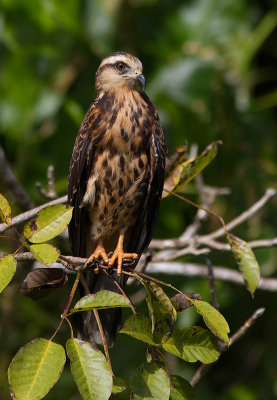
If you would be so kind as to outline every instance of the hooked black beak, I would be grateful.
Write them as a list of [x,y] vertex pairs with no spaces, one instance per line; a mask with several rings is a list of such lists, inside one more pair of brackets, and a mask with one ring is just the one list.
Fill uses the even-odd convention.
[[142,87],[142,91],[146,90],[145,89],[146,83],[145,78],[143,74],[139,74],[136,76],[136,80],[137,80],[141,83]]

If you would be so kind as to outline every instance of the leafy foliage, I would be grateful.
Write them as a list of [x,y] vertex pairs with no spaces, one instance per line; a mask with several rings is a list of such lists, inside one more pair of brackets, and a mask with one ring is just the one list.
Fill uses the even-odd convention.
[[11,393],[13,398],[20,400],[38,400],[43,398],[49,391],[59,378],[65,363],[65,353],[63,347],[50,341],[43,339],[36,339],[25,346],[21,348],[13,359],[8,370],[8,375]]
[[260,269],[255,256],[252,250],[246,242],[235,236],[231,234],[227,234],[227,239],[232,249],[233,253],[243,277],[247,288],[251,294],[253,296],[256,289],[258,285],[260,278]]
[[2,292],[5,287],[9,284],[16,270],[16,263],[12,255],[8,255],[0,259],[0,293]]
[[112,375],[104,355],[99,351],[92,348],[89,343],[82,342],[74,338],[67,341],[66,349],[71,362],[71,370],[75,381],[84,400],[102,400],[109,399],[112,391],[113,383]]
[[24,229],[24,235],[26,239],[33,243],[41,243],[49,240],[53,238],[62,232],[66,227],[70,221],[72,216],[73,207],[67,207],[63,205],[59,204],[57,205],[49,206],[40,210],[36,219],[31,221],[27,223]]
[[[41,199],[33,183],[38,180],[45,184],[45,170],[50,163],[55,164],[57,192],[66,192],[68,165],[76,132],[93,95],[93,74],[101,57],[111,51],[123,49],[138,55],[142,59],[147,80],[147,92],[157,105],[170,150],[187,143],[197,142],[201,150],[211,142],[220,139],[224,142],[223,150],[205,171],[204,179],[210,185],[229,186],[233,194],[223,200],[218,198],[215,207],[228,220],[239,213],[260,196],[265,186],[276,186],[276,150],[277,146],[276,125],[276,59],[276,5],[271,1],[240,2],[233,0],[226,2],[199,0],[191,2],[117,1],[113,2],[96,0],[79,2],[68,0],[65,5],[55,0],[44,2],[2,0],[0,13],[1,61],[0,122],[1,143],[19,179],[36,203],[40,203]],[[243,357],[238,382],[237,365],[242,350],[229,355],[228,368],[222,363],[221,379],[210,379],[209,389],[203,383],[205,400],[214,399],[220,387],[223,399],[243,400],[248,398],[271,399],[276,398],[274,350],[277,338],[271,333],[275,318],[276,296],[260,291],[255,300],[269,305],[263,325],[266,335],[259,328],[249,335],[243,354],[250,348],[259,349],[254,358]],[[59,291],[46,302],[35,303],[14,294],[17,282],[13,283],[3,294],[0,306],[2,324],[0,334],[1,348],[0,397],[8,398],[5,367],[20,342],[26,342],[43,330],[49,335],[47,326],[54,326],[54,310],[62,309],[64,300]],[[182,229],[190,223],[193,213],[183,204],[168,196],[161,208],[156,234],[163,237],[178,237]],[[253,305],[242,290],[219,283],[218,294],[230,326],[238,326]],[[253,239],[276,235],[276,213],[273,206],[264,215],[266,222],[262,227],[259,214],[238,232],[239,236]],[[161,331],[161,338],[171,329],[172,324],[159,309],[159,300],[148,301],[148,312],[152,308],[151,329],[166,325]],[[275,249],[267,251],[257,249],[256,256],[266,274],[276,275]],[[67,375],[48,395],[49,399],[74,397],[74,389]],[[126,366],[121,364],[122,352],[114,353],[115,364],[120,365],[120,373],[127,377],[140,354],[133,345],[131,351],[135,353]],[[245,262],[243,273],[254,294],[258,278],[258,269],[252,272]],[[213,260],[218,265],[233,266],[233,258],[214,253]],[[197,322],[185,310],[177,319],[177,327]],[[206,285],[194,280],[193,290],[200,292],[204,299],[208,297]],[[192,183],[179,189],[197,199],[195,187]],[[1,190],[18,213],[5,182],[1,181]],[[191,282],[178,280],[177,286],[184,292],[191,290]],[[12,241],[4,240],[0,250],[13,253]],[[177,367],[184,377],[189,373],[185,362]],[[58,238],[54,243],[64,253],[69,250]],[[14,269],[1,260],[0,264],[11,276]],[[248,373],[250,364],[254,372],[251,378]],[[208,220],[206,230],[214,223]],[[21,279],[21,267],[16,279]],[[53,279],[49,275],[49,289]]]

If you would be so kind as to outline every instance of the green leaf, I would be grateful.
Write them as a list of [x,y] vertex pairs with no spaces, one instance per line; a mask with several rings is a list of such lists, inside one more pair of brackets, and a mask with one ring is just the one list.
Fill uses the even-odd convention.
[[229,326],[227,322],[221,313],[208,303],[204,301],[197,300],[187,297],[193,304],[196,308],[199,314],[201,314],[207,327],[219,338],[222,339],[227,345],[229,342],[228,334],[230,331]]
[[67,341],[66,347],[68,356],[70,359],[71,371],[78,388],[84,400],[102,400],[109,399],[112,391],[113,381],[112,375],[106,360],[101,351],[93,349],[90,344],[74,338]]
[[12,225],[11,212],[11,208],[8,202],[5,197],[1,194],[0,195],[0,217],[4,223],[5,221],[5,223],[10,226]]
[[177,313],[169,298],[165,293],[161,287],[154,282],[150,281],[152,282],[149,282],[149,286],[159,301],[162,305],[168,312],[171,316],[173,321],[175,321],[177,317]]
[[66,360],[64,348],[60,345],[45,339],[36,339],[20,349],[13,359],[8,370],[8,376],[10,387],[11,396],[19,400],[38,400],[43,398],[50,390],[58,380],[62,371]]
[[[207,146],[206,148],[198,157],[185,161],[178,165],[175,169],[165,181],[164,188],[165,189],[175,192],[179,191],[179,190],[197,175],[214,159],[217,154],[219,146],[222,145],[222,141],[216,141]],[[163,198],[171,194],[164,190],[163,193]]]
[[8,284],[9,284],[15,273],[16,269],[16,262],[13,257],[12,255],[8,255],[0,259],[0,294],[4,289]]
[[169,337],[165,336],[162,341],[162,345],[165,350],[189,362],[193,362],[200,361],[205,364],[213,362],[217,360],[220,354],[218,348],[216,340],[212,333],[207,330],[197,326],[190,326],[192,327],[175,330]]
[[175,375],[176,376],[171,376],[171,383],[170,394],[171,400],[196,400],[193,388],[192,387],[189,382],[179,376]]
[[155,344],[153,338],[151,326],[151,321],[149,318],[142,314],[134,314],[136,315],[132,315],[126,320],[125,321],[123,327],[123,328],[118,332],[127,334],[137,339],[147,343],[153,345]]
[[153,334],[153,336],[155,343],[161,343],[161,341],[165,334],[172,331],[172,318],[167,309],[157,300],[153,300],[152,304],[155,323],[155,328]]
[[146,301],[150,318],[151,320],[152,326],[151,330],[153,334],[155,327],[155,321],[154,317],[152,301],[151,294],[149,290],[149,286],[147,284],[144,280],[144,279],[139,276],[140,275],[135,274],[136,279],[138,279],[144,287],[146,295]]
[[232,252],[235,258],[247,288],[253,297],[253,295],[258,285],[260,278],[260,269],[258,263],[254,254],[252,250],[246,242],[235,236],[229,233],[228,232],[226,236],[231,248]]
[[113,380],[113,385],[112,392],[113,394],[117,394],[122,392],[126,390],[127,385],[124,379],[120,377],[115,377],[114,375]]
[[92,294],[82,297],[76,304],[72,310],[71,308],[71,313],[82,311],[86,311],[94,309],[104,309],[118,307],[130,307],[130,304],[127,298],[117,293],[110,291],[106,290],[102,290],[94,294]]
[[60,254],[60,251],[55,247],[49,244],[35,244],[28,247],[36,259],[38,261],[43,264],[51,263],[55,262],[58,258]]
[[30,221],[25,225],[24,230],[24,235],[30,242],[35,243],[39,243],[47,241],[53,238],[61,233],[66,227],[70,221],[72,216],[73,207],[67,207],[61,204],[46,207],[39,211],[36,219]]
[[132,400],[168,400],[170,393],[170,384],[168,376],[165,370],[161,368],[158,364],[153,362],[154,363],[145,363],[140,366],[137,370],[133,377],[131,382],[131,386],[133,391],[131,397]]

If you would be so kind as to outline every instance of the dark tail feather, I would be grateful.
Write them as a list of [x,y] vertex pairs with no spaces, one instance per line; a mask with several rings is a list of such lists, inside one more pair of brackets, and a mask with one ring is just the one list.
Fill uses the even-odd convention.
[[[114,345],[116,335],[120,328],[122,317],[122,313],[121,308],[111,308],[113,309],[101,310],[98,311],[108,348]],[[92,311],[79,313],[78,330],[78,338],[92,343],[102,344],[102,340],[96,319],[93,312]],[[87,284],[91,293],[95,293],[101,290],[107,290],[120,293],[119,289],[110,277],[100,271],[99,275],[94,275],[93,279]],[[81,296],[84,296],[84,289],[80,288]],[[121,276],[119,283],[122,285],[123,281]],[[88,276],[89,278],[92,274],[90,272]],[[115,273],[114,278],[118,280]]]

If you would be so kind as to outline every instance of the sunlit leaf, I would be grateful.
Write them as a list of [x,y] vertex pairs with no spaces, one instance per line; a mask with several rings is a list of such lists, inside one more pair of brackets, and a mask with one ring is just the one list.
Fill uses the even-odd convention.
[[12,360],[8,370],[8,376],[10,387],[11,396],[19,400],[38,400],[43,398],[55,384],[59,378],[63,369],[66,360],[64,348],[60,345],[45,339],[36,339],[20,349]]
[[44,208],[38,212],[37,218],[28,222],[25,226],[24,231],[24,235],[30,242],[35,243],[39,243],[50,240],[61,233],[66,227],[70,221],[72,216],[73,207],[67,207],[61,204],[50,206]]
[[153,281],[149,281],[149,286],[157,298],[163,306],[168,312],[171,316],[173,321],[175,321],[177,317],[177,313],[172,303],[169,298],[165,293],[161,287],[154,282]]
[[258,263],[254,254],[252,250],[246,242],[235,236],[229,233],[226,236],[232,250],[232,252],[235,258],[247,288],[253,297],[253,295],[259,283],[260,277],[260,269]]
[[112,391],[113,383],[112,375],[106,360],[101,351],[93,349],[90,344],[74,338],[67,341],[66,348],[68,356],[70,359],[70,363],[72,374],[79,390],[84,400],[102,400],[109,399]]
[[10,226],[12,225],[11,212],[11,208],[8,202],[5,197],[1,194],[0,195],[0,219],[8,225]]
[[170,377],[171,383],[170,394],[171,400],[194,400],[196,399],[193,388],[192,387],[189,382],[179,376],[175,375]]
[[13,257],[12,255],[8,255],[0,259],[0,294],[4,289],[8,284],[9,284],[15,273],[16,269],[16,262]]
[[58,258],[60,254],[60,251],[55,247],[49,244],[42,243],[44,244],[35,244],[28,247],[36,259],[38,261],[43,264],[51,263],[55,262]]
[[184,161],[185,156],[187,152],[187,146],[180,146],[175,149],[174,153],[167,157],[166,158],[166,171],[165,173],[167,179],[175,171],[176,167]]
[[149,344],[155,344],[153,338],[151,326],[151,320],[147,317],[145,315],[139,314],[134,314],[136,315],[132,315],[127,319],[125,321],[123,327],[123,328],[118,332],[127,334],[137,339],[145,342]]
[[216,340],[212,333],[207,330],[197,326],[192,326],[188,328],[179,329],[175,330],[169,337],[165,336],[162,341],[163,348],[167,351],[189,362],[193,362],[200,361],[205,364],[213,362],[217,360],[220,354],[218,348]]
[[190,300],[196,308],[199,314],[201,314],[207,327],[218,337],[228,344],[229,342],[228,334],[230,331],[229,326],[227,322],[221,313],[208,303],[203,301],[191,299]]
[[126,390],[127,385],[125,380],[123,378],[114,376],[113,379],[113,385],[112,392],[113,394],[117,394],[122,392]]
[[215,157],[218,151],[219,146],[223,143],[220,141],[216,141],[207,146],[205,150],[196,158],[187,160],[178,165],[173,172],[165,181],[163,195],[164,198],[170,194],[165,190],[169,190],[174,192],[178,191],[191,180],[203,170]]
[[104,309],[118,307],[130,307],[130,303],[128,299],[124,296],[118,293],[106,290],[103,290],[96,293],[85,296],[79,300],[71,311],[72,313],[82,311],[86,311],[94,309]]
[[140,366],[135,373],[133,377],[131,383],[132,391],[131,400],[168,400],[170,393],[170,384],[168,376],[165,370],[161,368],[157,363],[151,362],[153,363],[145,363]]
[[67,284],[68,278],[66,273],[62,269],[54,268],[37,268],[27,274],[27,275],[21,286],[20,292],[24,295],[30,297],[36,300],[40,298],[44,297],[48,295],[52,292],[57,289],[63,288]]

